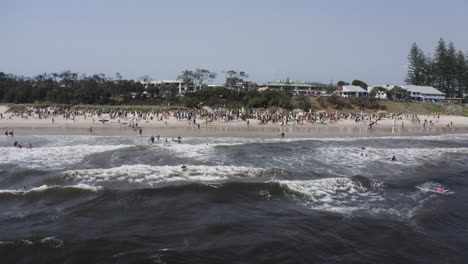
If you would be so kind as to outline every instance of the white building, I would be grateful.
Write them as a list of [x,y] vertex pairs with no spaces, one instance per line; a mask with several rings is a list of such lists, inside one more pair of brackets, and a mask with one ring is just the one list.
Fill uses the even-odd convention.
[[187,92],[191,92],[196,91],[196,87],[193,85],[185,85],[185,83],[181,80],[154,80],[150,81],[139,81],[144,85],[145,89],[148,89],[148,86],[152,85],[156,86],[165,85],[168,87],[173,87],[178,90],[178,95],[182,95],[186,93]]
[[[376,85],[372,86],[368,86],[367,90],[369,94],[370,94],[373,89],[377,87],[381,87],[389,91],[395,87],[397,87],[394,85]],[[375,98],[380,99],[388,99],[387,93],[382,91],[380,91],[375,94]]]
[[[403,85],[399,86],[400,87],[406,90],[410,93],[410,99],[413,101],[435,101],[433,102],[443,101],[445,98],[445,94],[441,92],[435,88],[430,86]],[[373,88],[377,87],[381,87],[389,91],[398,86],[393,85],[375,85],[367,87],[369,94]],[[376,98],[385,99],[387,98],[387,94],[384,92],[380,92],[375,95]]]
[[411,96],[411,100],[418,101],[431,101],[436,102],[445,100],[445,94],[441,92],[435,88],[430,86],[424,86],[406,85],[402,85],[401,87],[409,92]]
[[368,94],[367,90],[359,86],[350,85],[346,85],[338,88],[334,93],[335,94],[339,95],[337,96],[348,97],[360,97],[367,96]]

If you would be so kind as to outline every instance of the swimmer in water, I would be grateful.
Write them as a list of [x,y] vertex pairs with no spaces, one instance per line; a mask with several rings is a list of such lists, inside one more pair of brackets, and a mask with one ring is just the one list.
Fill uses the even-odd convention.
[[187,167],[184,165],[182,165],[181,168],[184,169]]
[[396,161],[396,156],[394,155],[391,160],[394,161]]

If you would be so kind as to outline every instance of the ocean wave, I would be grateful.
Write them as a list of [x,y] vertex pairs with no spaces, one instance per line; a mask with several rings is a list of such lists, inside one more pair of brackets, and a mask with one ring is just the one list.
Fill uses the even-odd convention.
[[16,246],[25,247],[29,247],[33,246],[37,244],[41,244],[51,248],[55,249],[63,247],[64,243],[64,241],[58,238],[52,236],[50,237],[41,238],[37,239],[23,239],[16,241],[0,241],[0,247],[4,246],[5,247],[11,246],[18,247]]
[[290,192],[293,197],[302,205],[310,209],[337,213],[348,216],[366,214],[385,216],[390,216],[407,219],[412,217],[425,201],[424,197],[420,196],[414,192],[409,193],[389,191],[383,182],[369,179],[363,176],[350,178],[328,178],[305,181],[276,181]]
[[103,189],[102,187],[98,186],[94,186],[81,183],[79,184],[67,186],[57,186],[59,185],[53,186],[43,185],[36,187],[35,187],[28,189],[0,189],[0,194],[21,195],[35,194],[44,192],[52,190],[73,190],[84,191],[97,192]]
[[93,184],[98,184],[104,182],[138,184],[151,187],[178,182],[188,183],[193,182],[201,182],[208,183],[244,179],[266,177],[277,177],[288,173],[281,169],[268,169],[249,167],[223,166],[211,166],[199,165],[195,166],[189,165],[184,168],[180,166],[161,166],[139,165],[125,165],[123,166],[107,169],[98,169],[70,170],[63,173],[65,180],[76,183]]
[[47,237],[40,240],[40,243],[43,244],[47,245],[52,248],[59,248],[63,246],[64,244],[63,240],[59,239],[55,237]]
[[[345,176],[361,174],[369,175],[382,174],[387,174],[404,173],[405,168],[413,168],[434,162],[443,160],[443,157],[450,154],[468,154],[468,148],[384,148],[377,148],[369,147],[364,150],[350,147],[352,148],[317,148],[313,154],[313,159],[327,164],[338,164],[341,166],[336,166],[334,170]],[[466,159],[466,155],[460,155],[449,159]],[[391,160],[394,155],[397,160]]]
[[131,145],[78,145],[74,146],[52,147],[28,148],[0,147],[0,155],[2,158],[0,161],[0,165],[9,165],[11,164],[20,166],[25,168],[36,169],[55,169],[67,167],[75,164],[81,161],[86,156],[91,154],[109,151],[128,147]]

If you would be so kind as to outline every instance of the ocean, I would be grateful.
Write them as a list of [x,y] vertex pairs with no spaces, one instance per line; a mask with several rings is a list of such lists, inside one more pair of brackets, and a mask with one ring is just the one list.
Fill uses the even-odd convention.
[[[468,263],[468,134],[447,135],[392,137],[290,138],[218,138],[202,137],[182,138],[181,144],[164,138],[151,144],[147,137],[63,136],[20,136],[0,138],[0,263]],[[25,146],[32,144],[33,148],[14,148],[14,140]],[[443,187],[444,193],[436,192]]]

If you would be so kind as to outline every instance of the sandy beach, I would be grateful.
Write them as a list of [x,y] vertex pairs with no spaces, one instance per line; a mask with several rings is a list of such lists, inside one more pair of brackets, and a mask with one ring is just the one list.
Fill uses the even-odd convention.
[[[355,122],[355,120],[349,119],[313,124],[305,122],[292,122],[282,125],[275,123],[260,124],[259,120],[251,119],[247,122],[239,119],[230,121],[219,120],[207,123],[205,119],[198,119],[195,125],[189,120],[178,120],[172,116],[168,116],[162,120],[139,118],[118,118],[111,119],[108,114],[104,114],[99,117],[94,116],[84,117],[80,115],[71,119],[60,116],[56,116],[52,122],[52,118],[40,118],[36,116],[23,116],[7,112],[8,106],[0,106],[0,113],[4,116],[0,121],[0,131],[14,131],[15,135],[90,135],[88,134],[107,136],[139,136],[142,129],[142,136],[160,135],[162,137],[227,137],[278,137],[284,132],[286,137],[335,137],[358,136],[406,135],[428,135],[450,133],[468,133],[468,117],[456,116],[417,115],[420,120],[426,120],[433,123],[426,126],[415,124],[404,118],[397,120],[388,119],[384,118],[369,128],[369,121]],[[138,127],[129,127],[130,120],[137,120]],[[98,120],[109,120],[102,123]]]

